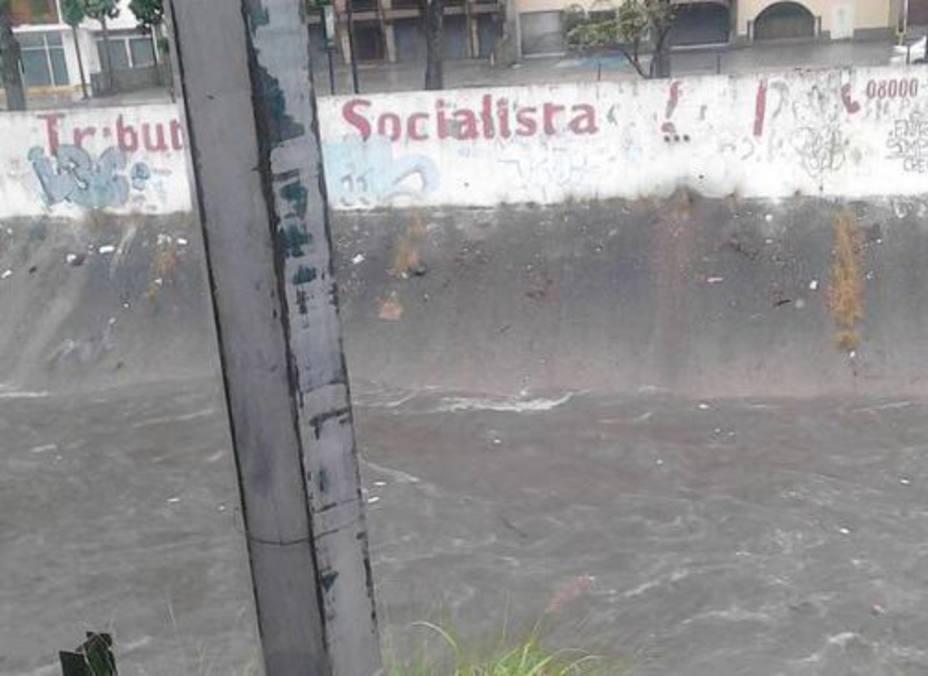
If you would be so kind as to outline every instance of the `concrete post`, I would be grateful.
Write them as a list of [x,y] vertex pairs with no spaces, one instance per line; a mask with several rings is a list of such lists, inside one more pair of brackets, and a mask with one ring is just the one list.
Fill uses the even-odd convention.
[[521,33],[518,9],[516,0],[505,0],[501,4],[501,29],[494,50],[495,61],[498,66],[507,67],[517,63],[521,58]]
[[302,0],[172,0],[178,67],[183,88],[198,209],[202,225],[257,608],[266,672],[270,676],[371,676],[381,671],[362,499],[333,275],[308,39]]
[[386,56],[389,63],[395,63],[397,60],[395,34],[393,22],[386,19],[386,12],[392,8],[392,0],[378,0],[377,6],[378,8],[378,17],[384,38]]

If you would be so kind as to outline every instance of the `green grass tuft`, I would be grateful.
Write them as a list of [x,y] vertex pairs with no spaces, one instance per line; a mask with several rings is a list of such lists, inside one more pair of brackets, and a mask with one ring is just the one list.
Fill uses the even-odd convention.
[[[612,676],[627,673],[627,669],[618,664],[606,664],[606,659],[574,650],[549,651],[544,647],[535,631],[525,638],[507,645],[500,645],[492,656],[484,658],[468,656],[457,639],[448,631],[439,625],[428,622],[416,622],[412,626],[426,629],[439,637],[450,655],[441,656],[429,655],[427,650],[420,650],[414,657],[403,660],[393,660],[386,673],[390,676]],[[502,641],[507,641],[504,634]]]

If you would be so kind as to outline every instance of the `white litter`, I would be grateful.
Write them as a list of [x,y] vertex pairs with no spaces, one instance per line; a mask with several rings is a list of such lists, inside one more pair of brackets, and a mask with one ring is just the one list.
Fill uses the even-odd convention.
[[703,410],[709,410],[710,406],[706,403],[699,403],[698,405],[698,409]]
[[368,498],[367,502],[370,504],[373,504],[379,501],[381,498],[377,496],[373,496],[373,497]]
[[909,477],[903,477],[899,479],[900,483],[901,484],[906,486],[911,485],[912,481]]
[[499,445],[502,443],[501,439],[497,438],[494,438],[492,441],[493,445]]
[[765,215],[765,218],[766,222],[771,222],[773,219],[773,215],[769,213]]
[[3,275],[0,275],[0,279],[6,279],[12,275],[13,274],[12,270],[8,269],[1,274]]
[[850,529],[845,527],[841,527],[839,530],[840,533],[846,535],[850,534]]
[[178,497],[170,497],[172,498],[168,498],[167,502],[170,503],[176,503],[180,502],[180,498]]
[[361,263],[365,260],[365,256],[364,255],[359,253],[352,258],[352,263],[356,265]]
[[817,280],[812,280],[809,285],[809,289],[813,291],[817,290],[819,284]]
[[373,484],[376,487],[383,487],[387,485],[387,482],[383,481],[374,481]]
[[724,277],[708,277],[705,281],[709,284],[716,284],[720,283],[724,281]]
[[178,238],[177,241],[178,245],[182,246],[186,246],[188,244],[188,240],[184,238]]
[[106,254],[113,253],[116,248],[114,245],[103,245],[98,248],[98,254]]
[[77,255],[73,253],[68,253],[66,256],[66,261],[69,265],[70,264],[77,260]]

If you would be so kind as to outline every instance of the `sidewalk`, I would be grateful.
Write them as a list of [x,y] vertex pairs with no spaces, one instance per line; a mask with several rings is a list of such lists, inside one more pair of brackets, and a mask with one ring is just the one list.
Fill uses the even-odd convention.
[[[893,45],[883,41],[860,41],[856,42],[784,44],[735,48],[724,45],[718,47],[681,50],[672,52],[671,67],[673,76],[715,74],[740,74],[806,67],[813,68],[888,65]],[[527,58],[512,67],[494,67],[484,60],[449,61],[445,63],[446,89],[574,82],[615,81],[639,78],[638,74],[621,55],[598,57],[555,56]],[[401,63],[397,64],[365,64],[359,66],[360,93],[412,91],[421,90],[424,82],[424,63]],[[108,97],[79,100],[31,97],[28,102],[30,110],[61,108],[106,107],[171,101],[167,89],[151,89]],[[319,95],[331,94],[328,66],[324,59],[317,59],[314,65],[314,79]],[[351,69],[345,63],[335,66],[335,94],[352,94]]]
[[[734,48],[727,46],[674,51],[670,60],[673,76],[717,73],[737,74],[808,67],[872,66],[889,64],[892,46],[888,41],[788,44]],[[445,62],[446,89],[568,82],[613,81],[639,78],[637,74],[622,56],[580,58],[564,56],[527,58],[513,67],[501,68],[490,66],[488,62],[470,60]],[[359,67],[360,92],[365,93],[421,90],[424,79],[424,64],[366,64]],[[352,88],[350,68],[340,63],[335,69],[335,94],[351,94]],[[320,94],[330,94],[330,86],[327,65],[324,61],[314,64],[315,83]]]

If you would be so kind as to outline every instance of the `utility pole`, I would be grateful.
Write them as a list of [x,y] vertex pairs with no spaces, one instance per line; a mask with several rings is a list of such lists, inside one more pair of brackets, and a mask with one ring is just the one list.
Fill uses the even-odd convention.
[[331,240],[326,207],[309,46],[302,0],[171,0],[178,71],[183,90],[196,199],[202,228],[239,483],[266,673],[270,676],[372,676],[381,672],[365,521],[331,259]]

